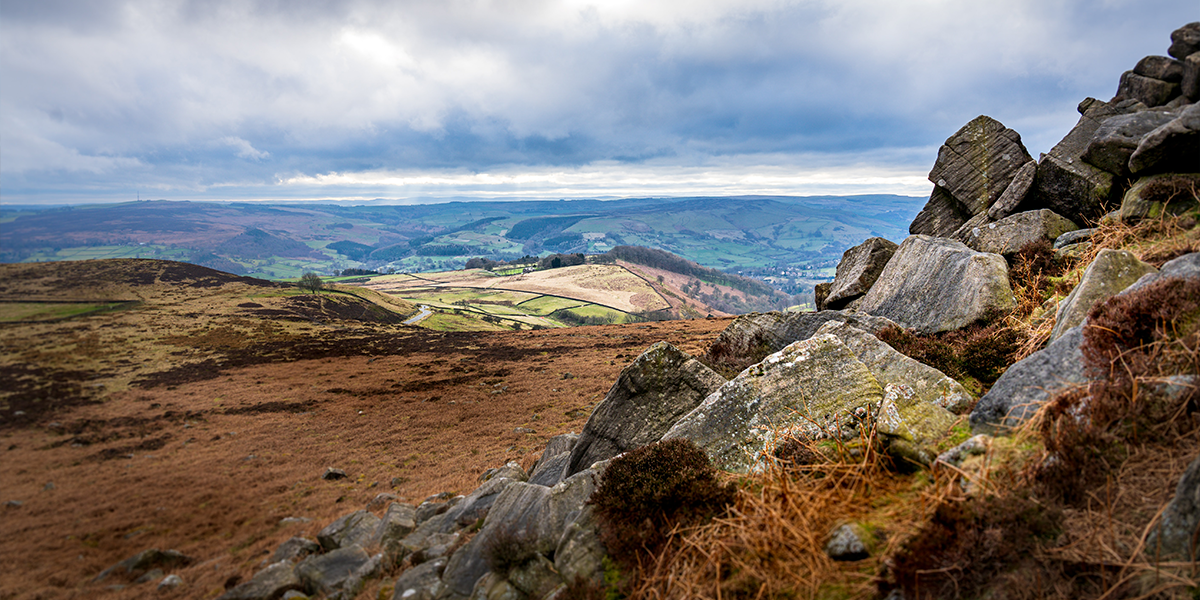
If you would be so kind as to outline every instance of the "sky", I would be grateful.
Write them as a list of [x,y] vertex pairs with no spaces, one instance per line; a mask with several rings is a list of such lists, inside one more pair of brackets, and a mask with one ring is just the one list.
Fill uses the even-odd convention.
[[77,204],[140,199],[386,201],[407,203],[479,198],[590,198],[643,196],[884,194],[927,195],[932,186],[926,179],[941,143],[971,119],[985,113],[1019,132],[1033,157],[1053,146],[1077,121],[1076,105],[1087,96],[1109,100],[1121,75],[1145,55],[1165,55],[1171,30],[1200,17],[1198,0],[646,0],[348,1],[284,0],[3,0],[0,4],[0,204]]

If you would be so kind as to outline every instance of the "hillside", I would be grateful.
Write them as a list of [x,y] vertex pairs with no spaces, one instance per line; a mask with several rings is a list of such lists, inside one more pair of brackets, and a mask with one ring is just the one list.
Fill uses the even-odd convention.
[[599,254],[623,244],[663,249],[706,266],[728,272],[742,270],[759,277],[774,276],[779,288],[790,294],[807,293],[814,282],[827,280],[842,251],[865,237],[880,236],[899,241],[905,234],[903,227],[920,208],[921,199],[898,196],[833,197],[648,198],[644,199],[457,203],[410,206],[371,206],[230,204],[155,201],[33,210],[3,210],[0,214],[1,262],[141,257],[187,261],[235,273],[273,279],[297,277],[306,270],[326,274],[350,268],[419,272],[461,268],[469,258],[477,256],[505,259],[558,252]]
[[[96,585],[89,581],[108,566],[147,547],[175,548],[198,560],[185,574],[189,587],[178,597],[213,598],[232,580],[256,570],[264,554],[292,536],[311,536],[348,506],[364,506],[382,492],[413,502],[443,491],[469,491],[486,468],[511,460],[528,464],[551,436],[580,428],[617,373],[645,347],[664,338],[697,354],[728,322],[727,318],[503,333],[450,333],[400,325],[370,305],[338,302],[354,297],[324,292],[317,299],[282,284],[233,276],[186,264],[144,260],[121,260],[0,265],[0,372],[6,384],[0,395],[0,432],[5,440],[0,489],[0,534],[9,542],[0,546],[0,597],[142,598],[146,591],[118,578]],[[320,479],[330,465],[345,469],[350,478],[339,482]],[[81,301],[95,310],[83,314],[61,312]],[[44,308],[40,313],[19,310],[35,302]]]

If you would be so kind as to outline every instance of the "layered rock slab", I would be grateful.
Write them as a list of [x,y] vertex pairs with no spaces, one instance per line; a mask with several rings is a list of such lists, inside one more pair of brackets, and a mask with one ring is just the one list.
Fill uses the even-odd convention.
[[649,348],[622,371],[606,396],[593,411],[572,450],[566,473],[568,477],[589,467],[595,462],[611,458],[623,452],[657,441],[680,418],[692,410],[710,394],[726,382],[724,378],[694,358],[665,342],[658,342]]
[[708,364],[738,372],[760,361],[767,356],[784,348],[793,342],[809,338],[825,323],[831,321],[843,321],[871,333],[897,324],[888,319],[869,315],[838,311],[827,310],[815,312],[783,312],[751,313],[737,317],[718,337],[707,350],[706,357]]
[[1001,255],[977,252],[957,241],[921,235],[912,235],[901,244],[870,291],[855,306],[856,311],[889,319],[902,326],[923,333],[933,333],[957,329],[975,322],[996,311],[1007,311],[1016,305],[1007,274],[1007,264]]
[[1041,209],[1017,213],[996,222],[973,228],[964,236],[963,242],[973,250],[1007,256],[1013,255],[1029,244],[1044,240],[1051,243],[1064,233],[1079,229],[1078,224],[1048,209]]

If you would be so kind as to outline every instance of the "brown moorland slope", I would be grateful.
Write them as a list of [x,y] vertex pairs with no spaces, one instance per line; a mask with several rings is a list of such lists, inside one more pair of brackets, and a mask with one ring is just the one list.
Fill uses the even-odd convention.
[[[476,488],[479,473],[513,459],[528,465],[552,435],[579,430],[623,366],[656,341],[665,340],[698,355],[729,322],[715,319],[500,333],[440,333],[395,323],[400,315],[343,294],[302,295],[290,286],[232,276],[190,265],[149,260],[0,265],[0,372],[4,383],[0,398],[0,540],[0,598],[142,598],[148,586],[111,588],[122,581],[90,582],[104,568],[147,548],[176,549],[196,560],[178,572],[186,583],[173,597],[212,598],[236,578],[247,579],[274,548],[293,535],[313,535],[328,522],[386,492],[413,503],[441,491],[466,492]],[[32,302],[94,301],[100,309],[80,316],[23,320],[5,307]],[[346,470],[347,479],[326,482],[320,475],[330,466]]]

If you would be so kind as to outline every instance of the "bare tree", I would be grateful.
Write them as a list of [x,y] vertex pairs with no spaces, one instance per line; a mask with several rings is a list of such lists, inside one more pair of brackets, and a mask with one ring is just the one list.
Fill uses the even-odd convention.
[[319,293],[324,286],[324,284],[320,277],[315,272],[305,272],[301,277],[297,285],[303,290],[307,291],[310,293]]

